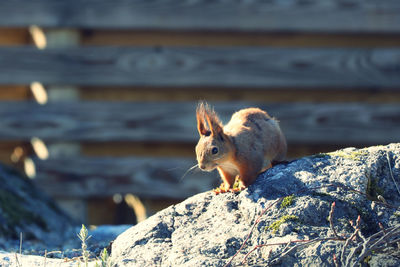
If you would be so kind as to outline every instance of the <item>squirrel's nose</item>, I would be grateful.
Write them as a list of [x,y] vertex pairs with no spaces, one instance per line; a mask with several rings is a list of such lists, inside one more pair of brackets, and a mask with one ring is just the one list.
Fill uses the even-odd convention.
[[199,164],[199,168],[202,170],[205,170],[206,168],[204,164]]

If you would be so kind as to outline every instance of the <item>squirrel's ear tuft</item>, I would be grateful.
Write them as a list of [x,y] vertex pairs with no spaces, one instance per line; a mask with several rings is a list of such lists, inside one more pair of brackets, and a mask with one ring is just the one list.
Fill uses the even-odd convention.
[[206,118],[211,130],[211,134],[216,137],[222,133],[223,133],[223,128],[221,123],[215,112],[213,110],[210,112],[208,112],[205,114]]
[[[209,136],[211,133],[214,137],[223,132],[223,127],[215,111],[206,102],[202,101],[198,104],[196,112],[198,130],[200,134],[201,135]],[[205,124],[206,124],[204,119],[206,119],[210,130],[207,129]]]
[[196,111],[197,127],[200,136],[205,135],[209,135],[210,131],[206,129],[205,122],[205,106],[203,102],[200,102],[197,107]]

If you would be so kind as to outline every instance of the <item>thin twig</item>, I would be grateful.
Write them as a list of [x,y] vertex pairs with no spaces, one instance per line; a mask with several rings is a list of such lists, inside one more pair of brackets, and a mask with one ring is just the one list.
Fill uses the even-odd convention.
[[20,265],[18,258],[17,253],[15,253],[16,263],[18,267],[21,267],[21,263]]
[[[230,266],[234,259],[240,252],[244,248],[256,226],[260,221],[262,216],[273,206],[282,200],[285,197],[281,197],[273,202],[262,211],[253,224],[249,232],[241,246],[238,250],[224,266],[225,267]],[[362,195],[367,197],[366,193],[341,184],[327,184],[329,185],[317,186],[319,187],[306,188],[299,190],[292,195],[297,195],[307,191],[320,189],[325,188],[334,187],[339,188]],[[333,240],[344,241],[348,239],[341,237],[340,238],[337,234],[333,226],[333,223],[330,222],[335,236],[335,238],[331,238],[308,240],[302,240],[302,242],[316,242],[326,240]],[[276,244],[262,244],[254,247],[250,252],[246,254],[244,259],[242,262],[246,261],[248,256],[257,249],[263,247],[275,245]],[[361,249],[361,245],[360,245],[352,251],[348,257],[346,265],[347,265],[357,250]],[[396,209],[400,209],[400,207],[390,205],[386,203],[380,202],[376,202],[376,203],[387,207]],[[281,258],[289,253],[299,246],[296,245],[284,253],[278,258]],[[365,237],[359,231],[354,231],[365,241],[366,241]],[[357,218],[356,228],[359,228],[360,220],[360,215],[358,219]],[[374,236],[378,236],[382,233],[380,232],[371,236],[368,240]],[[356,236],[352,236],[351,239],[352,239]],[[275,262],[275,259],[271,260]],[[388,230],[393,228],[389,228]]]
[[245,245],[249,239],[253,231],[257,224],[261,221],[261,217],[273,206],[283,199],[285,197],[282,197],[276,200],[264,209],[257,218],[249,232],[246,238],[242,244],[242,245],[238,250],[224,266],[225,267],[229,266],[232,262],[234,258],[238,255]]
[[[378,246],[381,243],[385,242],[385,240],[390,238],[395,235],[400,233],[399,230],[400,230],[400,226],[398,226],[396,227],[390,231],[389,231],[385,234],[379,239],[374,243],[371,245],[370,250],[372,250]],[[360,256],[361,258],[361,255]]]
[[[394,241],[387,242],[389,241],[387,240],[394,236],[400,234],[400,226],[395,226],[397,227],[392,227],[388,229],[386,229],[386,235],[383,230],[374,234],[368,238],[364,238],[362,243],[361,243],[354,249],[352,251],[348,257],[347,258],[346,265],[344,266],[350,266],[351,260],[353,259],[356,252],[363,248],[359,255],[356,259],[354,265],[360,262],[366,257],[373,251],[378,250],[382,248],[381,246],[385,246],[385,243],[394,243]],[[378,236],[382,235],[380,238]]]
[[[235,257],[239,254],[241,250],[242,250],[249,239],[253,231],[256,226],[260,221],[262,216],[273,206],[279,202],[284,199],[285,196],[278,199],[271,204],[263,210],[257,218],[250,230],[246,238],[239,249],[224,266],[225,267],[230,266]],[[311,188],[307,188],[299,190],[295,193],[296,195],[310,190],[315,190],[323,188],[334,187],[340,187],[339,185],[333,184],[327,184],[329,185],[325,185]],[[362,192],[358,191],[358,193],[363,194]]]
[[335,237],[339,238],[339,237],[334,227],[333,222],[333,216],[336,204],[335,203],[334,201],[331,206],[331,209],[329,215],[329,219],[330,227]]
[[[328,238],[320,238],[308,240],[295,240],[287,242],[274,243],[268,244],[262,244],[254,246],[245,256],[241,263],[242,265],[246,262],[248,257],[256,250],[263,247],[286,245],[285,249],[284,250],[289,247],[287,246],[294,243],[298,243],[298,244],[291,248],[282,255],[282,257],[286,255],[295,249],[299,248],[298,247],[307,245],[313,243],[317,242],[332,241],[344,241],[344,239],[342,238],[330,237]],[[272,260],[271,261],[271,262],[275,260],[276,258]]]
[[386,233],[386,231],[382,224],[382,223],[379,222],[378,224],[380,228],[384,233],[385,235]]
[[340,267],[340,265],[339,264],[336,256],[334,252],[333,255],[333,261],[335,265],[335,267]]
[[20,233],[20,243],[19,250],[19,254],[22,255],[22,247],[23,235],[21,231]]
[[[20,237],[19,252],[20,256],[22,256],[22,241],[23,235],[22,237],[22,232],[20,232]],[[21,267],[21,264],[19,262],[18,257],[16,252],[15,254],[16,262],[17,266]]]
[[344,239],[339,237],[339,238],[334,237],[330,237],[328,238],[318,238],[310,240],[303,240],[291,241],[291,243],[288,243],[288,245],[292,243],[298,243],[296,245],[284,252],[283,252],[279,255],[270,261],[271,264],[279,262],[282,258],[289,254],[293,251],[298,249],[298,248],[302,246],[306,246],[317,242],[332,241],[332,240],[337,241],[344,241]]
[[345,251],[350,242],[351,241],[352,241],[359,231],[359,229],[356,229],[354,233],[348,238],[347,238],[345,243],[341,251],[340,260],[341,263],[343,264],[345,261]]

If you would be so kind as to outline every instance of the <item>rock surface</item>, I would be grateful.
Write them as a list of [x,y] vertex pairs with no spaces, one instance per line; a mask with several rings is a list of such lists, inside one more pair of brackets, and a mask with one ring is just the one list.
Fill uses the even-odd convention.
[[[81,228],[59,209],[55,202],[34,186],[31,180],[21,175],[15,170],[10,167],[0,164],[0,266],[8,267],[21,266],[57,266],[61,267],[74,266],[78,266],[78,259],[64,261],[64,257],[72,259],[82,255],[81,249],[81,242],[77,236]],[[128,228],[128,225],[112,226],[103,225],[93,229],[89,229],[89,234],[91,237],[87,242],[91,262],[89,266],[99,266],[99,261],[95,259],[100,254],[103,249],[108,247],[110,242],[116,238],[119,234]],[[20,243],[20,233],[22,233],[22,243]],[[22,254],[19,254],[20,246]],[[42,256],[46,254],[46,258]]]
[[[397,189],[394,180],[400,185],[400,143],[363,149],[349,148],[326,154],[314,155],[276,166],[260,175],[255,183],[245,190],[237,194],[229,193],[216,195],[212,192],[206,192],[192,197],[179,204],[169,207],[121,234],[112,244],[112,260],[116,266],[223,266],[231,260],[231,266],[239,265],[248,253],[247,262],[252,265],[280,264],[284,266],[307,266],[311,265],[330,266],[334,265],[334,254],[338,263],[353,262],[360,260],[367,262],[372,266],[400,266],[400,255],[396,243],[387,246],[384,251],[375,250],[365,258],[357,259],[363,247],[351,256],[351,251],[378,232],[381,231],[379,223],[385,228],[396,227],[390,240],[400,238],[400,209],[400,193]],[[361,219],[357,232],[348,220],[352,220],[355,227],[359,214]],[[332,227],[329,219],[332,203],[336,203],[332,218]],[[255,245],[271,244],[251,252]],[[240,249],[249,233],[249,238],[241,250]],[[349,239],[354,232],[356,239]],[[307,244],[306,240],[317,240]],[[321,238],[330,240],[316,241]],[[373,243],[366,243],[367,248]],[[338,233],[336,238],[333,229]]]
[[10,167],[0,164],[0,249],[10,249],[9,245],[11,240],[15,240],[16,247],[19,247],[20,232],[23,234],[23,242],[28,242],[32,240],[36,243],[40,243],[49,247],[60,245],[64,242],[69,229],[72,229],[73,224],[72,220],[68,217],[56,206],[54,201],[38,190],[28,178],[24,177]]
[[[9,252],[13,250],[13,249],[6,251],[0,251],[0,266],[3,267],[25,266],[34,267],[50,266],[67,267],[86,266],[82,260],[81,242],[76,235],[80,231],[80,227],[75,227],[73,231],[65,239],[61,247],[43,247],[43,244],[39,245],[35,245],[30,242],[26,245],[23,241],[22,254],[19,253],[18,249],[14,249],[14,252]],[[90,237],[87,241],[87,249],[89,253],[88,267],[111,266],[110,261],[101,261],[101,254],[104,248],[108,249],[111,241],[115,239],[120,234],[130,227],[127,225],[103,225],[88,230],[88,234]],[[28,251],[27,247],[34,250]],[[38,247],[42,251],[37,251]]]

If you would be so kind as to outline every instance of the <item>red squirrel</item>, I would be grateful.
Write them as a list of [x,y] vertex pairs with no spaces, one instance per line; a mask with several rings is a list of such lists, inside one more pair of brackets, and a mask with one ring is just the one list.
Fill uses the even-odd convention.
[[[224,126],[219,119],[215,111],[207,103],[199,102],[196,112],[197,128],[201,138],[196,146],[196,153],[199,169],[206,171],[211,171],[217,169],[223,182],[220,187],[215,190],[216,193],[233,192],[239,191],[247,187],[254,182],[258,174],[271,167],[271,161],[282,161],[286,154],[287,146],[285,138],[280,128],[277,120],[271,117],[264,111],[258,108],[249,108],[243,109],[233,114],[231,120]],[[236,179],[236,175],[241,183],[239,188],[233,188]]]

